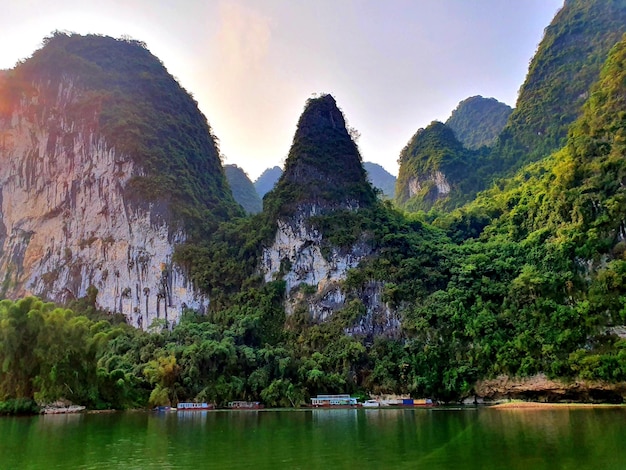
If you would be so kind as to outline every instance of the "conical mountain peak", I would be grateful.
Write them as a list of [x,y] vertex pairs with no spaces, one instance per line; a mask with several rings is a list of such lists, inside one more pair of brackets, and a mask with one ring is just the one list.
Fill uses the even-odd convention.
[[295,138],[314,135],[315,133],[333,131],[344,132],[347,136],[346,124],[342,113],[337,106],[335,99],[330,95],[324,95],[318,98],[308,100],[305,110],[301,116],[298,125],[298,129]]
[[344,116],[337,106],[335,99],[330,95],[309,99],[301,116],[285,166],[285,170],[275,189],[266,198],[265,206],[276,208],[283,214],[302,204],[314,204],[323,207],[337,207],[341,206],[360,207],[371,204],[376,198],[375,193],[368,181],[358,149],[346,127]]

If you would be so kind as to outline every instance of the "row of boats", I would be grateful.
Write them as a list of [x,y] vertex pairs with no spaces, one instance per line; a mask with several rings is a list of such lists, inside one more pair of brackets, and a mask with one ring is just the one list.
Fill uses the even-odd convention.
[[352,397],[349,395],[319,395],[316,397],[311,399],[311,407],[340,407],[353,406],[357,407],[361,406],[367,408],[375,408],[387,406],[421,406],[425,407],[430,406],[434,406],[435,404],[432,400],[427,398],[421,399],[404,398],[382,399],[373,399],[367,400],[363,403],[359,403],[356,398]]
[[[160,406],[155,408],[156,411],[193,411],[212,410],[217,409],[215,405],[211,403],[201,402],[180,402],[176,407]],[[247,410],[262,409],[264,405],[259,402],[237,401],[228,402],[227,408],[235,410]]]
[[[311,400],[310,406],[314,408],[327,407],[353,407],[376,408],[388,406],[402,406],[425,407],[433,406],[436,404],[430,399],[417,399],[405,398],[383,399],[378,400],[374,399],[367,400],[363,403],[359,403],[356,398],[349,395],[319,395]],[[158,407],[154,410],[161,411],[183,411],[212,410],[217,409],[215,405],[211,403],[201,402],[181,402],[175,407]],[[227,404],[227,409],[238,410],[255,410],[263,408],[263,404],[259,402],[241,401],[232,401]]]

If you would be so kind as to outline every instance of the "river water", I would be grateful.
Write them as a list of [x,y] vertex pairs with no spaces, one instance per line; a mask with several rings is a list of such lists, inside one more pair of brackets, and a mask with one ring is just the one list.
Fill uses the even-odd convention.
[[348,409],[231,411],[141,412],[43,416],[22,418],[0,418],[0,469],[326,469],[446,469],[483,470],[626,469],[626,408],[544,409],[434,408],[430,409]]

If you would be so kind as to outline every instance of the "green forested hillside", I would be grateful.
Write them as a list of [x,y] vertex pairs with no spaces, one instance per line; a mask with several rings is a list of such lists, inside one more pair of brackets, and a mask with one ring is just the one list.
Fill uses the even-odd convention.
[[324,95],[318,98],[309,99],[300,118],[290,151],[285,164],[284,171],[276,185],[264,198],[264,211],[275,214],[289,214],[301,204],[333,205],[340,204],[357,204],[361,206],[371,205],[376,199],[375,192],[367,180],[358,149],[346,129],[344,117],[337,107],[335,100],[331,95]]
[[[483,194],[474,202],[442,223],[455,237],[473,235],[464,230],[477,220],[491,220],[477,239],[470,239],[460,245],[462,249],[472,248],[482,254],[484,264],[468,258],[462,271],[483,285],[479,288],[465,288],[455,298],[463,312],[472,312],[463,323],[479,326],[479,340],[466,336],[467,346],[485,356],[477,358],[479,375],[525,375],[542,371],[555,376],[575,376],[612,382],[626,379],[626,339],[617,335],[626,321],[626,297],[624,245],[625,196],[623,185],[626,167],[624,163],[626,123],[623,119],[626,108],[626,38],[613,49],[603,70],[600,82],[592,90],[581,117],[571,128],[566,147],[545,160],[522,169],[514,178]],[[450,306],[443,302],[438,308],[449,311]]]
[[453,130],[457,139],[468,149],[477,149],[483,146],[491,146],[496,140],[498,136],[504,128],[513,109],[505,104],[500,102],[493,98],[485,98],[481,96],[474,96],[461,101],[445,124]]
[[523,164],[542,158],[564,145],[569,125],[579,116],[581,107],[588,97],[590,87],[598,78],[600,70],[610,49],[626,31],[626,3],[621,0],[566,0],[563,7],[545,31],[544,36],[535,55],[531,61],[527,77],[520,90],[515,110],[511,115],[492,157],[500,161],[495,166],[500,169],[518,168]]
[[235,165],[225,165],[224,168],[225,174],[233,195],[235,201],[241,205],[247,213],[252,214],[259,213],[262,209],[262,202],[253,184],[248,177],[244,170]]

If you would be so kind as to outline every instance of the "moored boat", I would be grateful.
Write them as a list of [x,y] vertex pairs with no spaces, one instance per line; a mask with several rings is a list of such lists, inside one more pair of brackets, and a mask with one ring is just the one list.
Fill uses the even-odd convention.
[[172,410],[173,409],[169,406],[157,406],[153,408],[153,411],[160,412],[167,412]]
[[233,401],[228,403],[228,408],[235,410],[242,410],[259,409],[263,408],[263,405],[259,402],[237,401]]
[[358,405],[357,400],[349,395],[345,394],[339,395],[319,395],[315,398],[311,398],[311,407],[327,407],[348,406],[352,407]]
[[376,400],[371,399],[365,401],[362,406],[365,408],[377,408],[381,406],[380,402]]
[[215,405],[209,403],[203,402],[199,403],[189,402],[179,402],[176,409],[178,411],[187,411],[206,410],[210,410],[215,409]]
[[424,406],[428,407],[431,406],[435,406],[435,404],[432,399],[428,398],[423,398],[421,399],[414,399],[413,402],[412,406]]

